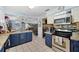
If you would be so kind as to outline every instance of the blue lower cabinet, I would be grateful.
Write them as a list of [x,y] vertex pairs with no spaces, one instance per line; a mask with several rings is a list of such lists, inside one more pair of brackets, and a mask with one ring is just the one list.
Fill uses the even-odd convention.
[[10,42],[10,47],[12,47],[25,43],[32,41],[32,32],[27,32],[23,33],[13,34],[11,34],[9,38]]
[[50,34],[46,34],[45,37],[45,43],[48,47],[52,48],[52,35]]
[[70,40],[70,51],[73,52],[74,50],[74,43],[73,45],[74,41],[72,40]]
[[73,52],[79,52],[79,41],[71,40],[70,43],[70,51]]
[[74,46],[74,51],[72,52],[79,52],[79,46]]
[[19,45],[20,34],[13,34],[11,35],[10,36],[10,47],[15,47],[13,46]]
[[27,32],[26,35],[27,39],[25,40],[28,42],[32,41],[32,32]]
[[26,33],[21,33],[20,36],[20,41],[19,39],[20,43],[21,44],[25,43],[27,38],[26,37]]
[[20,44],[26,43],[32,41],[32,32],[27,32],[20,34]]

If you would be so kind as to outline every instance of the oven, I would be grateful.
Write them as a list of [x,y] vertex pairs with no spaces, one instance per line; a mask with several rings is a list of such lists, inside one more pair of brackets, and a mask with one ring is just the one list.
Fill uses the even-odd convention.
[[[54,35],[53,38],[53,40],[52,45],[58,49],[65,52],[69,52],[70,50],[70,42],[69,38],[67,38],[59,36]],[[52,48],[53,48],[53,47],[52,46]]]
[[[64,51],[69,52],[70,50],[70,37],[72,36],[72,32],[64,30],[56,30],[55,32],[55,36],[54,34],[52,40],[52,45],[62,51]],[[52,46],[52,48],[53,48],[53,47]]]

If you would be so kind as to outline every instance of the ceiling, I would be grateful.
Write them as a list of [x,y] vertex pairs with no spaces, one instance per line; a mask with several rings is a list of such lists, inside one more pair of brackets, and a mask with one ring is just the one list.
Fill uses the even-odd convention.
[[3,6],[1,7],[0,8],[1,10],[2,8],[4,12],[9,15],[20,16],[20,15],[25,16],[30,16],[28,17],[33,16],[35,16],[33,17],[38,16],[45,15],[46,12],[51,9],[52,10],[56,8],[58,6],[36,6],[33,8],[32,9],[27,6]]

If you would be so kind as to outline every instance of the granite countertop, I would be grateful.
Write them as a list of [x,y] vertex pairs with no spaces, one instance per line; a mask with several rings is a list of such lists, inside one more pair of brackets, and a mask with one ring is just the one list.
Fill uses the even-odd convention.
[[[72,33],[72,37],[71,35],[70,40],[72,40],[79,41],[79,31],[73,31]],[[52,33],[48,31],[46,32],[44,32],[44,33],[52,35]]]
[[50,32],[45,32],[43,33],[51,34],[52,36],[52,33]]
[[10,34],[15,34],[22,33],[29,32],[33,32],[30,30],[26,30],[28,31],[20,31],[14,32],[10,32]]
[[3,47],[8,38],[10,34],[6,33],[8,34],[0,34],[0,49]]
[[14,34],[27,32],[33,32],[30,30],[26,30],[28,31],[23,31],[19,32],[21,31],[16,32],[12,32],[3,34],[0,34],[0,49],[3,47],[8,38],[10,34]]
[[79,41],[79,32],[73,32],[71,38],[71,40],[74,40]]

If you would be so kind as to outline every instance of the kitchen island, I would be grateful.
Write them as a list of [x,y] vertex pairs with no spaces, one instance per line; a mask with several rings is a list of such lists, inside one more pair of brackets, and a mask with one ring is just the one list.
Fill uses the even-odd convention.
[[32,31],[28,30],[26,31],[24,31],[12,32],[4,34],[0,34],[0,51],[3,52],[7,49],[18,45],[26,43],[32,41]]

